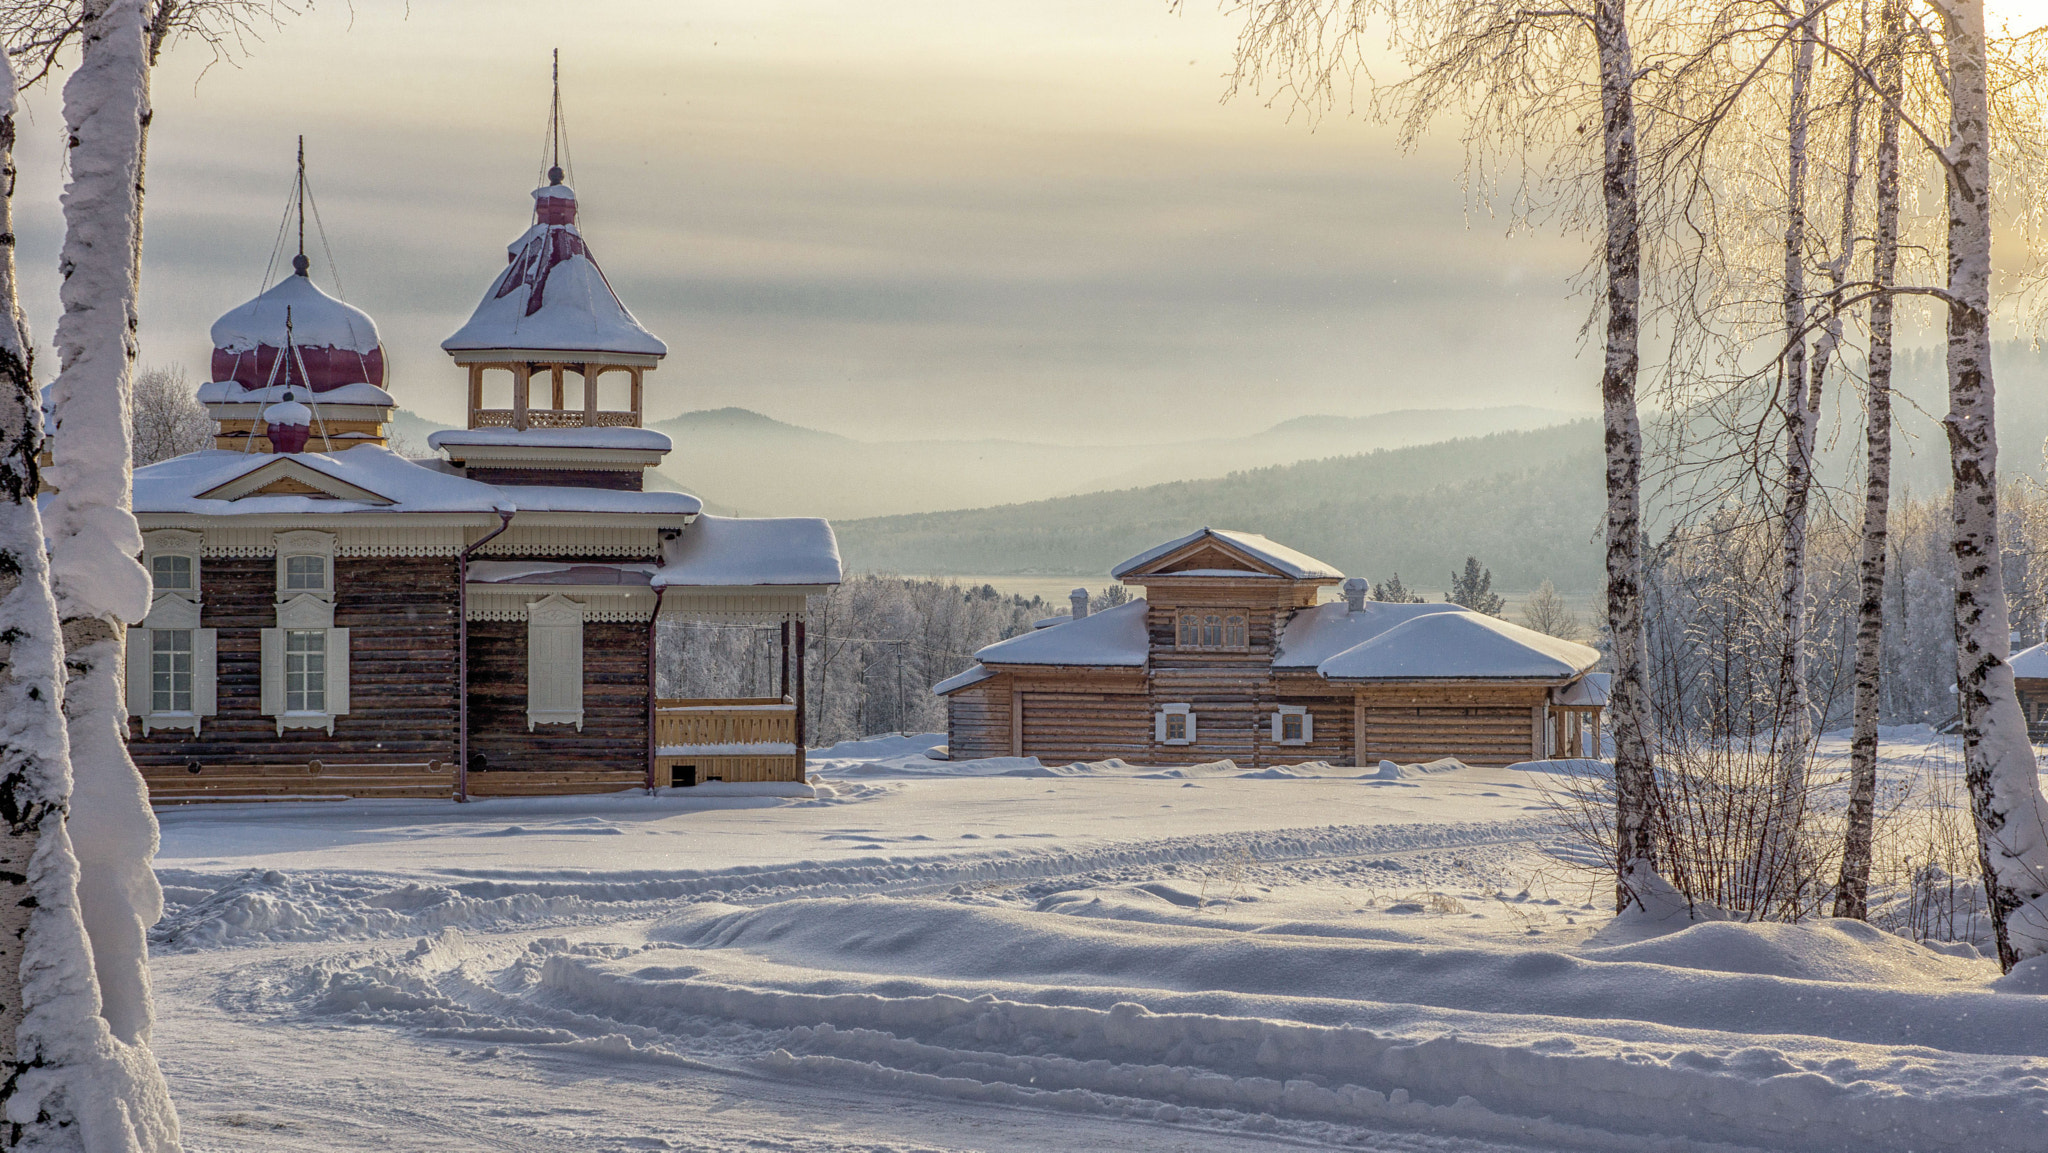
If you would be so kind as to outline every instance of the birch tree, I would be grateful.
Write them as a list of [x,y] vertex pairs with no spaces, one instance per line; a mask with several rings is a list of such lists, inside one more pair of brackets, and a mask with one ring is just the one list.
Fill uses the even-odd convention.
[[79,64],[63,88],[71,178],[64,195],[66,231],[60,262],[62,311],[55,336],[60,369],[52,386],[54,417],[49,535],[54,588],[62,620],[68,677],[64,699],[75,775],[71,823],[80,854],[79,901],[92,942],[104,1016],[116,1039],[146,1046],[152,1024],[145,932],[162,912],[162,892],[149,866],[159,835],[140,775],[127,755],[123,673],[125,624],[146,616],[151,585],[138,560],[142,543],[131,509],[131,374],[134,365],[143,136],[148,116],[147,12],[143,0],[93,0],[84,7]]
[[1883,0],[1874,73],[1878,126],[1875,162],[1875,208],[1869,336],[1865,389],[1864,502],[1860,534],[1859,576],[1853,690],[1850,788],[1844,845],[1834,916],[1867,920],[1876,799],[1878,727],[1883,700],[1883,651],[1891,479],[1891,393],[1895,304],[1890,289],[1895,285],[1899,250],[1900,184],[1900,129],[1905,18],[1902,0]]
[[1383,19],[1411,75],[1383,90],[1412,145],[1440,114],[1463,115],[1468,154],[1481,188],[1490,187],[1489,160],[1503,151],[1522,164],[1513,195],[1527,213],[1555,210],[1566,225],[1596,232],[1600,240],[1595,261],[1601,315],[1601,375],[1606,487],[1606,623],[1614,672],[1608,714],[1615,744],[1617,905],[1630,902],[1629,878],[1656,868],[1653,816],[1657,789],[1651,754],[1643,596],[1642,505],[1643,439],[1637,402],[1643,305],[1644,206],[1637,87],[1656,71],[1640,65],[1628,0],[1565,0],[1533,6],[1507,0],[1243,0],[1229,7],[1242,18],[1233,92],[1270,74],[1303,108],[1327,108],[1340,86],[1371,83],[1362,48],[1370,20]]
[[1957,682],[1967,786],[1970,790],[1990,914],[2002,967],[2048,952],[2048,812],[2009,662],[2009,619],[1998,533],[1997,447],[1990,329],[1993,184],[1991,157],[1990,57],[1983,0],[1938,0],[1951,112],[1944,161],[1948,230],[1946,305],[1949,410],[1944,420],[1951,457]]

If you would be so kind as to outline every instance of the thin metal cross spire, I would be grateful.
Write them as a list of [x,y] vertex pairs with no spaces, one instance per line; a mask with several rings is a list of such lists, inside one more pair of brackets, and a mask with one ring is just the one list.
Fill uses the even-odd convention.
[[297,172],[295,193],[296,201],[298,251],[293,262],[295,275],[308,276],[309,265],[305,246],[306,188],[304,136],[300,134],[297,139]]

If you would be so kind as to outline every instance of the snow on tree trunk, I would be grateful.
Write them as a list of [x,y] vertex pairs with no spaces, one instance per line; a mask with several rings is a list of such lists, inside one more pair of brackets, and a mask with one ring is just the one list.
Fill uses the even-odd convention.
[[1945,423],[1951,448],[1957,680],[1967,783],[1971,793],[1989,910],[2003,967],[2048,953],[2048,824],[2036,766],[2009,661],[2009,618],[1998,537],[1997,449],[1989,324],[1992,227],[1987,46],[1983,0],[1950,0],[1943,8],[1951,100],[1948,182],[1948,368],[1950,407]]
[[1887,564],[1891,438],[1890,386],[1893,356],[1894,303],[1886,292],[1896,280],[1900,202],[1899,107],[1904,19],[1899,0],[1885,0],[1881,12],[1876,79],[1880,103],[1876,167],[1876,193],[1873,280],[1880,293],[1872,302],[1867,372],[1865,497],[1859,564],[1859,595],[1854,664],[1850,789],[1843,853],[1834,911],[1836,917],[1867,919],[1877,776],[1878,725],[1882,700],[1884,598]]
[[123,671],[125,622],[139,621],[148,611],[150,584],[137,559],[142,543],[131,509],[130,380],[135,353],[137,279],[134,249],[139,228],[139,156],[148,101],[142,0],[97,0],[86,6],[81,62],[64,88],[71,180],[64,195],[66,234],[60,260],[62,313],[55,335],[61,370],[54,384],[53,482],[59,491],[48,504],[52,566],[67,655],[66,707],[75,777],[70,826],[80,852],[80,903],[92,941],[105,1018],[117,1038],[133,1044],[147,1043],[151,1021],[145,932],[162,911],[161,890],[149,866],[159,835],[142,780],[127,755]]
[[117,1041],[102,1016],[93,959],[78,900],[79,864],[65,823],[72,782],[63,700],[64,656],[43,531],[35,500],[42,420],[18,298],[12,224],[15,75],[0,52],[0,270],[0,638],[0,805],[7,824],[0,838],[0,1047],[7,1057],[0,1092],[5,1147],[109,1153],[156,1153],[179,1148],[178,1120],[149,1050]]
[[1786,451],[1781,531],[1782,567],[1779,602],[1781,654],[1777,674],[1775,714],[1778,770],[1773,810],[1762,866],[1773,875],[1760,879],[1767,885],[1791,867],[1797,853],[1796,832],[1803,811],[1811,721],[1807,690],[1807,533],[1817,415],[1810,404],[1805,330],[1808,321],[1804,270],[1807,244],[1805,203],[1810,119],[1810,86],[1815,48],[1814,23],[1819,19],[1818,0],[1809,0],[1799,27],[1790,80],[1787,157],[1787,202],[1782,294],[1783,319],[1788,347],[1783,357],[1781,402]]
[[1633,96],[1635,67],[1626,16],[1626,0],[1597,0],[1593,25],[1599,60],[1604,148],[1602,187],[1605,215],[1603,261],[1606,274],[1607,318],[1602,386],[1608,503],[1606,537],[1607,616],[1614,664],[1609,713],[1616,750],[1617,907],[1625,907],[1631,899],[1625,880],[1633,863],[1655,872],[1654,816],[1656,786],[1651,756],[1640,520],[1641,433],[1635,396],[1639,363],[1640,259],[1637,138]]

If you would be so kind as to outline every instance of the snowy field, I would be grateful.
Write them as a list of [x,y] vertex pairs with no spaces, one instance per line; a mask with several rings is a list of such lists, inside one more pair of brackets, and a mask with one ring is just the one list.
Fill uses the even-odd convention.
[[[1516,770],[1053,766],[1011,759],[950,764],[920,755],[933,739],[890,738],[831,749],[813,760],[818,787],[711,785],[657,795],[443,802],[307,802],[166,810],[159,867],[171,908],[154,936],[159,1051],[193,1150],[789,1150],[1245,1150],[1328,1146],[1380,1150],[2048,1150],[2048,998],[2000,990],[1996,966],[1967,946],[1924,946],[1862,926],[1616,923],[1545,807],[1550,775]],[[1891,765],[1918,764],[1938,742],[1928,736],[1887,745]]]

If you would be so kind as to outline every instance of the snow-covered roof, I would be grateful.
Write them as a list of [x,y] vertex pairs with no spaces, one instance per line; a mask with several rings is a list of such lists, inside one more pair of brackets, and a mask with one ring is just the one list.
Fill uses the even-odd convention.
[[995,675],[992,671],[979,664],[975,664],[966,671],[944,680],[933,686],[932,691],[935,695],[943,696],[989,679]]
[[974,656],[983,663],[1124,667],[1143,667],[1148,660],[1149,642],[1146,626],[1147,601],[1139,599],[1075,620],[1024,633],[982,648]]
[[[245,389],[235,380],[205,382],[197,388],[197,399],[202,404],[241,403],[260,403],[281,397],[283,391],[281,387]],[[323,406],[340,404],[393,406],[396,402],[386,390],[365,382],[355,382],[314,394],[312,399]]]
[[[412,461],[378,445],[363,444],[336,452],[284,454],[210,450],[188,454],[137,469],[134,474],[134,510],[138,513],[178,513],[226,515],[380,512],[556,512],[653,514],[686,517],[701,511],[701,500],[686,493],[629,491],[555,486],[492,485],[451,474],[432,461]],[[332,481],[334,490],[362,499],[297,494],[206,496],[262,484],[253,474],[265,469],[294,470],[317,485]]]
[[[139,513],[184,513],[222,515],[376,512],[500,512],[516,507],[499,488],[421,466],[382,447],[366,444],[331,453],[276,454],[214,450],[197,451],[134,470],[134,512]],[[278,467],[282,460],[339,482],[339,487],[371,493],[390,503],[295,494],[252,495],[236,500],[202,497],[262,469]]]
[[212,325],[211,338],[215,348],[232,353],[248,352],[260,345],[282,348],[285,338],[286,310],[290,310],[293,343],[302,348],[328,347],[366,354],[376,351],[381,341],[375,324],[368,314],[325,293],[306,276],[291,274],[251,300],[229,311]]
[[820,518],[730,518],[706,515],[700,516],[674,539],[663,543],[663,563],[651,580],[656,587],[808,586],[840,584],[843,574],[835,536],[828,522]]
[[1588,707],[1604,707],[1610,702],[1612,674],[1595,672],[1589,673],[1567,686],[1552,691],[1552,702],[1561,706]]
[[[1257,534],[1231,530],[1205,528],[1147,550],[1113,567],[1111,575],[1120,579],[1128,574],[1144,571],[1146,566],[1206,537],[1222,543],[1294,579],[1341,578],[1343,574],[1328,564]],[[1245,575],[1235,570],[1222,570],[1230,575]]]
[[2048,643],[2041,643],[2013,653],[2009,661],[2015,678],[2048,678]]
[[1299,611],[1288,621],[1280,636],[1273,665],[1277,668],[1316,668],[1330,657],[1354,647],[1416,617],[1437,613],[1462,611],[1458,605],[1441,602],[1409,603],[1366,601],[1360,612],[1350,612],[1344,602],[1326,603]]
[[[667,346],[644,328],[617,297],[573,223],[536,223],[508,247],[509,264],[497,277],[466,324],[441,344],[446,352],[497,349],[607,352],[663,356]],[[549,197],[574,197],[564,185],[541,190]]]
[[263,420],[270,425],[287,426],[310,426],[313,417],[312,410],[295,399],[271,404],[264,408],[262,414]]
[[1316,671],[1330,680],[1565,680],[1590,669],[1600,657],[1592,647],[1556,638],[1483,614],[1460,610],[1420,614],[1321,662]]
[[657,430],[628,427],[586,427],[582,428],[517,430],[508,428],[485,428],[436,431],[428,436],[428,445],[436,449],[453,446],[580,448],[667,452],[672,448],[671,438]]

